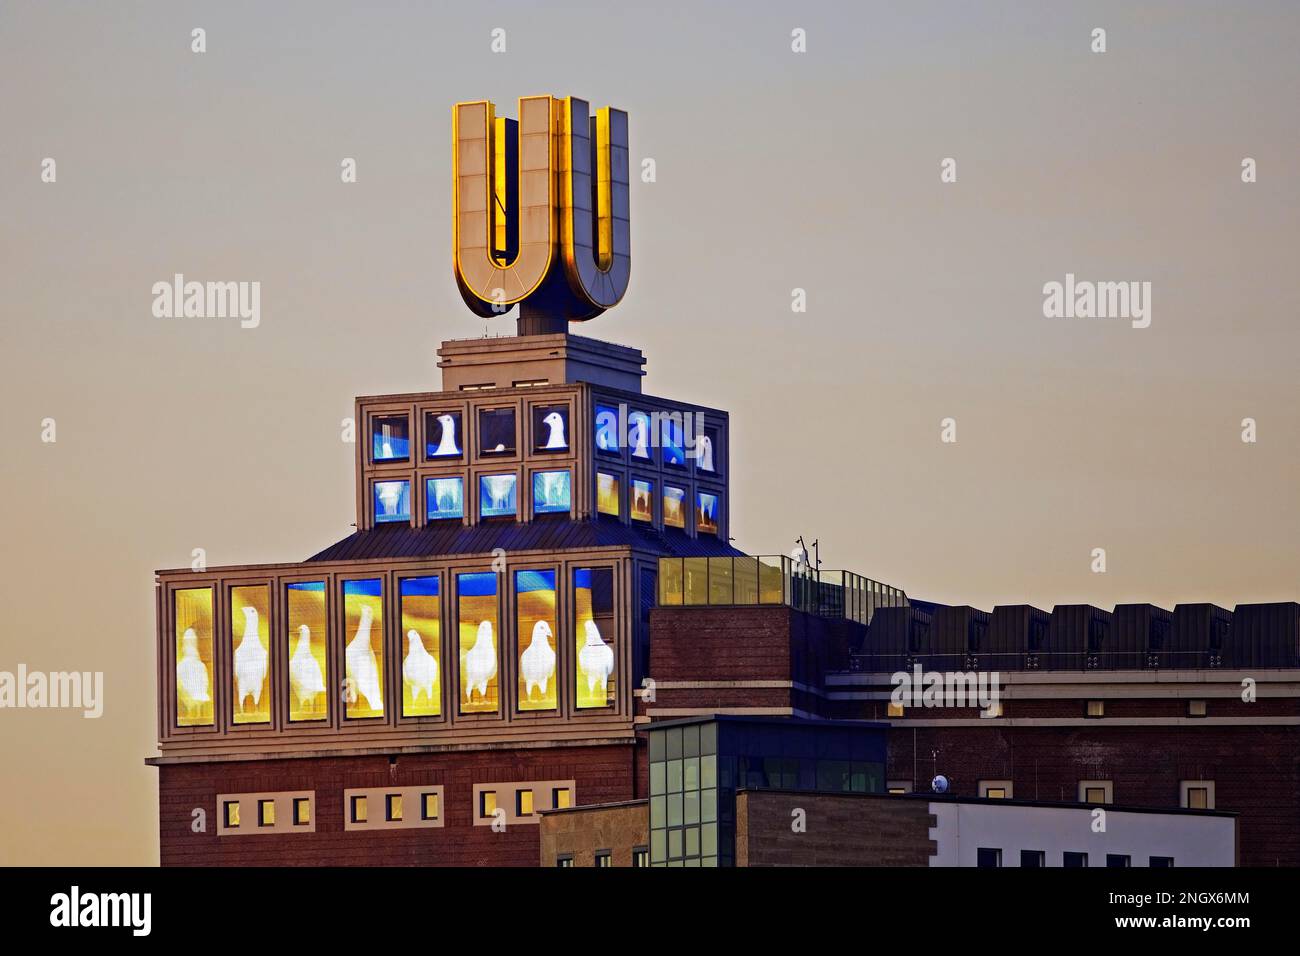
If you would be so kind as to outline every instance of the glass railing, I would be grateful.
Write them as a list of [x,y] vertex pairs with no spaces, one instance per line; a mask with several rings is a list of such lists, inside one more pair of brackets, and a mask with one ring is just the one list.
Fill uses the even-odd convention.
[[733,606],[784,605],[824,617],[841,618],[868,624],[877,608],[907,606],[907,595],[901,590],[848,571],[815,570],[787,556],[660,558],[658,605],[663,606]]

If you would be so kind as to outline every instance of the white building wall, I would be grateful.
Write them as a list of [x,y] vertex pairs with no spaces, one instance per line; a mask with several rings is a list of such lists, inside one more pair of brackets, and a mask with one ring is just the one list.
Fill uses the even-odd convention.
[[[1146,867],[1150,856],[1174,857],[1175,866],[1231,867],[1235,865],[1236,818],[1178,813],[1138,813],[1088,805],[1073,807],[1030,807],[1013,804],[944,802],[929,803],[938,825],[928,832],[937,845],[937,853],[930,858],[930,866],[976,866],[978,848],[1000,848],[1003,867],[1019,867],[1021,850],[1044,850],[1046,867],[1060,867],[1065,851],[1087,852],[1089,867],[1105,867],[1107,854],[1128,854],[1134,867]],[[1105,810],[1105,832],[1093,832],[1093,810]]]

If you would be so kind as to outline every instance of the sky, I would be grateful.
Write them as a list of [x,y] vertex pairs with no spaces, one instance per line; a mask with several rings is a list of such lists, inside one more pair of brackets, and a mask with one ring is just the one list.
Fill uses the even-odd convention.
[[[730,410],[732,534],[749,553],[789,553],[797,536],[819,540],[823,566],[864,573],[927,600],[971,605],[1212,601],[1223,606],[1300,597],[1300,304],[1295,261],[1300,215],[1300,10],[1288,3],[697,3],[0,3],[0,528],[1,669],[102,671],[104,716],[59,710],[0,710],[0,864],[156,864],[155,687],[154,569],[186,566],[200,547],[211,566],[300,560],[351,532],[354,448],[339,437],[356,395],[438,389],[436,347],[444,339],[513,332],[513,316],[485,321],[463,307],[451,271],[451,104],[485,98],[512,117],[523,94],[574,95],[630,113],[633,279],[622,304],[573,331],[645,350],[646,392]],[[154,317],[152,286],[179,273],[193,279],[261,282],[261,322]],[[1150,283],[1150,320],[1044,317],[1045,283],[1078,281]],[[341,182],[343,159],[356,159],[357,182]],[[191,51],[193,29],[206,30],[206,52]],[[637,176],[644,158],[655,160],[655,182]]]

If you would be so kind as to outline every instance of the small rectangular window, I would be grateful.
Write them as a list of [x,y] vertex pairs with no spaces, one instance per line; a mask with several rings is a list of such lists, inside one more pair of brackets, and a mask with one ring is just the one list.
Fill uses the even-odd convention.
[[567,788],[554,788],[552,796],[552,807],[555,809],[565,809],[571,807],[571,791]]
[[1155,868],[1170,868],[1174,867],[1174,858],[1165,856],[1151,856],[1149,860],[1149,866]]
[[632,867],[649,867],[649,852],[647,847],[642,846],[634,848],[632,854]]
[[497,796],[495,791],[484,790],[479,793],[479,814],[480,818],[490,818],[495,814],[497,807]]
[[1088,854],[1085,852],[1079,852],[1065,851],[1063,854],[1063,867],[1071,868],[1088,867]]
[[557,868],[574,868],[574,860],[572,854],[558,855],[556,864]]
[[422,793],[422,818],[426,820],[434,820],[438,818],[439,808],[438,793]]
[[401,794],[388,794],[386,797],[386,820],[390,822],[400,822],[403,818],[403,800]]
[[891,718],[900,718],[904,716],[904,705],[893,701],[890,701],[887,708],[887,716]]
[[1023,868],[1045,868],[1045,852],[1040,850],[1020,850],[1020,866]]
[[534,812],[534,795],[532,789],[521,789],[516,792],[516,812],[517,816],[531,816]]
[[1192,809],[1208,809],[1208,788],[1200,787],[1189,787],[1187,790],[1187,808]]
[[273,827],[275,824],[275,801],[271,799],[258,800],[258,823],[259,827]]
[[1087,703],[1086,716],[1089,718],[1100,718],[1104,717],[1104,701],[1100,700],[1089,700]]
[[367,822],[368,814],[367,797],[359,795],[354,795],[351,799],[351,821],[354,823],[363,823]]
[[1206,701],[1202,699],[1188,701],[1188,715],[1191,717],[1205,717],[1207,714],[1207,705]]
[[311,821],[311,801],[307,798],[294,798],[293,803],[293,821],[295,826],[303,826],[310,825]]
[[1106,861],[1107,868],[1126,868],[1131,866],[1131,858],[1129,855],[1117,854],[1107,854]]
[[1006,799],[1007,796],[1005,788],[997,787],[991,787],[987,789],[985,794],[986,798],[995,799]]
[[226,828],[231,829],[240,827],[240,805],[238,801],[226,801],[223,806],[224,824]]
[[1085,797],[1084,802],[1091,804],[1104,804],[1107,802],[1105,789],[1101,787],[1087,787],[1085,790]]
[[595,866],[598,868],[608,868],[612,867],[612,855],[610,850],[601,850],[595,852]]
[[977,848],[977,867],[982,868],[999,868],[1002,864],[1002,852],[1000,848]]

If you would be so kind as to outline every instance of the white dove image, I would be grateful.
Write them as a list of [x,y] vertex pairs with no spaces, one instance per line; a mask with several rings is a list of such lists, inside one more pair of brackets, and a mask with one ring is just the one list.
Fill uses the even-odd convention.
[[365,698],[369,709],[382,712],[383,705],[380,687],[380,675],[370,636],[372,617],[372,611],[368,605],[362,605],[360,613],[360,620],[356,634],[347,646],[345,655],[346,675],[358,695]]
[[540,620],[533,626],[531,642],[520,658],[520,670],[525,682],[525,695],[531,699],[533,686],[536,686],[543,697],[547,694],[548,683],[555,673],[556,654],[548,642],[553,633],[547,621]]
[[713,449],[711,440],[708,435],[701,435],[698,439],[697,457],[698,459],[697,466],[702,470],[714,472],[713,453]]
[[451,415],[444,414],[437,417],[437,421],[442,427],[441,439],[436,449],[432,453],[434,457],[443,456],[457,456],[461,453],[456,443],[455,420]]
[[409,645],[408,652],[403,663],[403,678],[410,690],[412,703],[418,700],[421,696],[428,698],[429,702],[433,702],[433,687],[438,678],[438,670],[437,661],[425,648],[420,634],[414,628],[407,631]]
[[492,622],[484,619],[478,627],[475,644],[465,656],[465,700],[471,700],[473,692],[477,689],[480,695],[486,697],[488,684],[497,674],[497,658],[494,643]]
[[549,429],[548,437],[543,449],[560,449],[567,448],[563,417],[557,412],[550,412],[543,420],[543,424],[547,425]]
[[257,609],[245,605],[242,609],[245,619],[245,627],[240,643],[234,653],[234,673],[236,686],[237,708],[242,712],[246,697],[252,696],[254,709],[258,706],[268,670],[268,652],[262,645],[258,631],[259,619]]
[[290,673],[291,687],[300,707],[309,704],[315,696],[325,691],[325,683],[321,668],[311,650],[311,629],[305,624],[299,626],[299,638],[290,662]]
[[514,476],[507,475],[485,476],[493,510],[494,509],[503,509],[507,507],[509,496],[513,486]]
[[182,654],[177,663],[177,677],[178,683],[188,701],[187,710],[197,709],[197,705],[207,702],[211,699],[209,693],[210,686],[208,672],[199,655],[197,636],[193,628],[187,628],[182,635]]
[[562,492],[565,475],[562,473],[540,472],[541,488],[541,502],[546,505],[557,506],[563,504]]
[[398,513],[398,506],[401,494],[401,485],[397,482],[384,482],[379,484],[379,496],[385,515],[394,515]]
[[603,692],[606,688],[607,680],[614,670],[614,655],[612,650],[604,641],[594,621],[588,620],[584,622],[586,641],[579,654],[579,663],[586,676],[589,693],[594,693],[597,684]]
[[641,418],[635,418],[632,423],[632,431],[631,440],[633,447],[633,455],[640,457],[650,457],[647,449],[648,435],[648,429],[646,421]]

